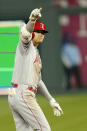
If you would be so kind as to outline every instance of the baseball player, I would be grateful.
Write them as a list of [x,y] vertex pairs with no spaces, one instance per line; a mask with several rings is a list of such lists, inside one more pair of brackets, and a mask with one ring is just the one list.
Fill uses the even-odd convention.
[[14,119],[16,127],[16,131],[33,131],[33,129],[36,131],[51,131],[51,129],[45,116],[36,100],[35,94],[37,93],[38,87],[42,93],[47,99],[52,107],[54,112],[54,115],[59,116],[62,114],[63,114],[63,112],[60,106],[56,101],[51,95],[48,91],[43,81],[42,82],[41,74],[42,64],[38,49],[37,48],[39,44],[43,42],[45,34],[49,32],[46,29],[45,24],[41,22],[37,22],[37,19],[41,17],[41,7],[40,9],[36,8],[31,13],[29,18],[29,22],[21,27],[20,36],[20,40],[16,51],[15,62],[12,79],[13,88],[11,89],[9,89],[8,96],[8,100]]

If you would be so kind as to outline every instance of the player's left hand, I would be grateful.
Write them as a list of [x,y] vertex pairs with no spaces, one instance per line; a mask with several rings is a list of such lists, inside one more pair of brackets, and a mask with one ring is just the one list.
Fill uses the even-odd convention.
[[60,116],[64,113],[63,112],[60,106],[55,100],[54,97],[50,102],[51,107],[52,106],[54,113],[55,116]]

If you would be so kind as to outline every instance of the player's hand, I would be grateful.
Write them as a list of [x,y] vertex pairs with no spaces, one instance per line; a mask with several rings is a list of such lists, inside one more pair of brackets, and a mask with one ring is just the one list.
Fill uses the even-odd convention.
[[52,106],[54,113],[55,116],[60,116],[64,113],[63,112],[60,106],[55,100],[54,97],[50,102],[51,107]]
[[31,12],[29,19],[32,21],[35,21],[42,16],[41,15],[42,8],[39,9],[37,8],[35,9]]
[[8,95],[13,96],[17,95],[16,94],[15,88],[8,88]]

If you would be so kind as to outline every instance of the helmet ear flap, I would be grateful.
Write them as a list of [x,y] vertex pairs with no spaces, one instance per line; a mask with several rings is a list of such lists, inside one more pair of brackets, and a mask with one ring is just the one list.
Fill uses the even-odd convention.
[[32,40],[34,37],[34,32],[32,32]]

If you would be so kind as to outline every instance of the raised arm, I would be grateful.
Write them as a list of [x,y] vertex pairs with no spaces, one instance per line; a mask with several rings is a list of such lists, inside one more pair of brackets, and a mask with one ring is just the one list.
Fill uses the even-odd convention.
[[29,17],[29,20],[27,24],[24,23],[22,27],[21,28],[21,32],[20,33],[21,39],[24,44],[28,44],[29,42],[32,38],[32,33],[34,26],[35,23],[37,19],[39,19],[41,16],[41,12],[42,8],[38,9],[39,8],[35,9],[31,12],[31,13]]

